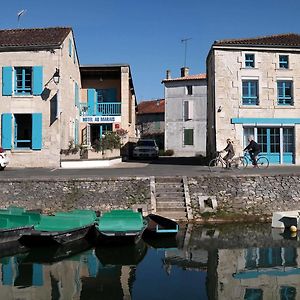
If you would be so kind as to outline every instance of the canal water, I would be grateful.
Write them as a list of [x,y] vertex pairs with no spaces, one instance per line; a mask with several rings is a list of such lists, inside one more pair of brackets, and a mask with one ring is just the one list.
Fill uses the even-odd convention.
[[0,299],[36,300],[79,299],[89,300],[96,299],[182,299],[186,300],[197,299],[249,299],[253,300],[264,299],[283,299],[287,300],[300,298],[300,245],[297,235],[271,230],[270,224],[243,224],[212,226],[208,227],[183,224],[176,238],[170,238],[158,241],[154,240],[141,241],[136,246],[92,247],[86,241],[59,248],[55,247],[27,249],[19,245],[8,248],[0,248]]

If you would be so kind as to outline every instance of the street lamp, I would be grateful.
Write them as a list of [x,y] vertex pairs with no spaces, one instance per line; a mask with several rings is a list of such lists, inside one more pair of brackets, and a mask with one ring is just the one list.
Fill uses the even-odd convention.
[[56,70],[53,76],[53,80],[56,85],[59,83],[60,77],[59,70],[57,67]]

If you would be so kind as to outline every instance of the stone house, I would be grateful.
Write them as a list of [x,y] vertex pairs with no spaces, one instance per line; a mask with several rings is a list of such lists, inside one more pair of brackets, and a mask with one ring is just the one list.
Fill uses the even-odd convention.
[[136,120],[136,124],[139,135],[142,138],[151,138],[155,139],[160,149],[164,149],[164,141],[165,121],[164,123],[165,115],[165,99],[157,99],[155,100],[146,100],[141,102],[137,105]]
[[0,108],[1,120],[0,124],[1,140],[1,145],[9,154],[11,161],[9,166],[36,167],[58,167],[60,163],[60,149],[67,148],[69,141],[76,140],[79,125],[78,94],[80,86],[80,79],[79,64],[73,32],[71,28],[63,27],[49,28],[0,30],[0,84],[2,88],[0,94]]
[[171,78],[170,71],[167,71],[166,79],[163,80],[165,95],[165,150],[173,150],[175,156],[189,156],[206,155],[206,121],[207,117],[206,113],[207,103],[207,90],[206,75],[204,74],[189,75],[188,73],[189,69],[185,67],[181,69],[181,77],[177,78]]
[[224,149],[227,137],[233,139],[238,154],[242,154],[242,150],[247,144],[247,137],[252,134],[261,147],[262,153],[268,157],[272,164],[300,164],[300,68],[300,34],[283,34],[270,36],[245,39],[224,40],[214,41],[207,58],[208,106],[207,132],[208,136],[207,151],[212,155],[217,150]]
[[115,131],[123,128],[127,133],[123,138],[123,144],[136,136],[135,123],[135,117],[136,97],[129,64],[106,64],[104,65],[81,65],[80,70],[82,87],[80,97],[80,130],[81,134],[79,138],[79,142],[90,147],[95,140],[99,140],[108,131]]
[[91,141],[102,137],[105,132],[120,129],[124,129],[125,134],[122,139],[123,144],[136,135],[135,128],[135,114],[136,100],[130,68],[128,64],[80,66],[72,28],[64,27],[0,30],[0,85],[2,89],[0,93],[1,104],[0,109],[1,120],[0,125],[0,144],[8,153],[11,167],[59,167],[61,163],[61,151],[79,144],[91,146]]

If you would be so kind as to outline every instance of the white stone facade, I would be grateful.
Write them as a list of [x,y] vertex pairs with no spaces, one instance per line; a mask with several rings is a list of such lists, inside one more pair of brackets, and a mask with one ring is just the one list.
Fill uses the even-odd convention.
[[[300,54],[298,49],[267,47],[254,47],[223,46],[213,45],[207,59],[208,91],[208,143],[207,148],[208,154],[212,155],[217,150],[225,149],[227,137],[233,139],[237,154],[242,155],[242,151],[247,143],[246,138],[247,134],[252,134],[263,143],[263,133],[266,137],[262,152],[268,152],[270,162],[282,164],[287,163],[300,164],[300,130],[299,126],[300,104]],[[245,91],[243,93],[243,82],[257,81],[257,105],[245,105],[243,98]],[[292,105],[279,105],[279,96],[278,81],[292,82]],[[252,54],[255,59],[254,67],[246,67],[245,58],[247,54]],[[280,56],[288,56],[288,68],[281,68],[279,64]],[[293,152],[288,159],[286,152]]]
[[[167,79],[163,81],[165,88],[165,150],[173,150],[175,156],[180,156],[185,157],[201,155],[206,155],[206,117],[207,94],[206,90],[207,86],[205,77],[201,79],[194,79],[187,76],[185,81],[185,78],[170,80]],[[188,130],[192,137],[190,141],[186,141]],[[191,87],[192,91],[188,92],[188,87]]]
[[[74,85],[76,81],[80,87],[80,77],[78,61],[76,51],[72,52],[72,57],[69,56],[69,40],[71,40],[73,49],[75,49],[73,35],[71,29],[68,35],[59,47],[54,49],[30,51],[31,50],[17,51],[4,51],[0,52],[0,68],[7,66],[17,67],[32,66],[43,66],[43,94],[38,96],[28,95],[20,95],[4,96],[0,93],[0,114],[6,113],[19,114],[25,114],[42,113],[42,149],[38,150],[24,149],[14,149],[14,131],[12,134],[12,149],[7,151],[10,158],[10,167],[60,167],[60,150],[67,147],[69,141],[74,139],[74,129],[75,119],[80,117],[78,115],[78,110],[75,106],[74,94],[75,90]],[[55,118],[51,121],[51,102],[57,95],[57,113]],[[59,84],[55,84],[52,77],[56,70],[59,68],[60,78]],[[0,73],[0,86],[3,85],[3,78]],[[15,128],[12,123],[13,132]]]

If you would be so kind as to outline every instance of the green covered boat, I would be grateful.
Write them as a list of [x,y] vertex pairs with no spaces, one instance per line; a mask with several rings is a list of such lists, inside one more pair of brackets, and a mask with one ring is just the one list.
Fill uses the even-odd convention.
[[40,220],[40,214],[37,212],[26,211],[24,208],[16,207],[10,207],[7,209],[0,209],[0,244],[14,242],[20,239],[23,234],[30,233],[33,229],[34,225],[38,224]]
[[24,234],[21,239],[21,242],[27,246],[41,246],[51,244],[64,244],[76,241],[85,238],[97,220],[96,212],[89,210],[74,210],[69,212],[59,212],[52,216],[41,215],[40,222],[34,226],[34,230],[28,233]]
[[105,213],[99,218],[99,222],[95,227],[97,235],[97,240],[101,241],[112,242],[133,242],[137,243],[140,239],[148,223],[142,217],[141,213],[130,210],[114,210],[109,212]]

